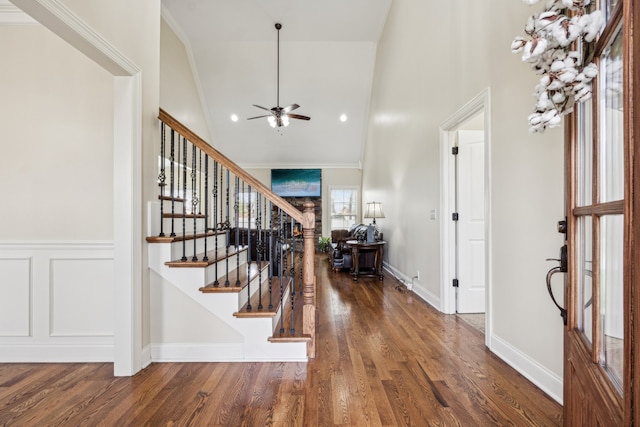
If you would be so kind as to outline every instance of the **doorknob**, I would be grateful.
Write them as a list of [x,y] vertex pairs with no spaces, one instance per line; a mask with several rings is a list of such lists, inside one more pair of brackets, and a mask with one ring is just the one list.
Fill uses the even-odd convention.
[[551,283],[552,276],[557,273],[566,273],[568,269],[567,250],[567,246],[566,244],[561,247],[560,254],[560,259],[547,259],[547,261],[558,261],[559,265],[554,267],[549,270],[546,277],[547,289],[550,296],[553,302],[560,311],[560,314],[563,319],[563,322],[566,327],[567,323],[567,309],[559,305],[554,295]]

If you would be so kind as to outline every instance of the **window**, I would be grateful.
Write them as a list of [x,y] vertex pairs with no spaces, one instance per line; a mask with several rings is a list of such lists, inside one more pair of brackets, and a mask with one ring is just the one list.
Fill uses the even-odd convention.
[[331,216],[331,230],[340,229],[348,229],[355,224],[358,212],[358,187],[332,187],[330,190]]

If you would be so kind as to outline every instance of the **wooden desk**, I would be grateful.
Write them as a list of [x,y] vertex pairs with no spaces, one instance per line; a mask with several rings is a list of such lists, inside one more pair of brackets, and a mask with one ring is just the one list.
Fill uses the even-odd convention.
[[[345,243],[351,247],[353,268],[352,272],[353,280],[357,281],[359,276],[363,275],[372,276],[377,276],[379,280],[383,280],[383,271],[382,266],[384,246],[387,242],[383,241],[379,241],[368,243],[366,241],[360,242],[356,240],[349,240]],[[375,252],[374,267],[371,271],[368,270],[361,273],[359,266],[359,256],[360,252]]]

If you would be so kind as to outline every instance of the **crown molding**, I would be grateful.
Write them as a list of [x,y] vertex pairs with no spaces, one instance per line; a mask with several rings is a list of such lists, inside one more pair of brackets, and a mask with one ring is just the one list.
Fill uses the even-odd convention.
[[25,13],[20,9],[8,1],[6,0],[0,0],[0,25],[37,25],[38,22]]

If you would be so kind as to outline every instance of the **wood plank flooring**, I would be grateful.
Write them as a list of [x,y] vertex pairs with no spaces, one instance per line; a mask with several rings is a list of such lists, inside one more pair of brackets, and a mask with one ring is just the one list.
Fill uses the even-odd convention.
[[397,282],[386,274],[384,280],[362,278],[355,284],[346,272],[332,272],[323,254],[317,257],[318,318],[317,359],[308,363],[170,363],[154,364],[131,378],[113,378],[113,364],[0,364],[0,426],[378,426],[557,426],[562,424],[562,407],[485,349],[481,333],[456,316],[440,314],[413,294],[396,290]]

